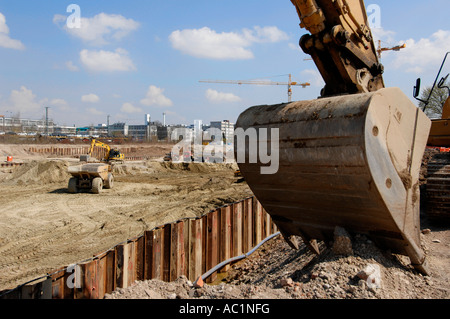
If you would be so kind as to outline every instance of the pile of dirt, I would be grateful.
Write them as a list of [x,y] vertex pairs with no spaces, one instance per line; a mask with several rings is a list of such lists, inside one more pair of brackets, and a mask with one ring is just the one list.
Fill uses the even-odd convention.
[[196,173],[207,173],[219,171],[228,169],[230,170],[237,169],[237,165],[233,163],[212,163],[180,162],[181,163],[167,161],[169,162],[161,162],[160,164],[163,168],[172,170],[183,171],[188,171]]
[[29,149],[29,145],[15,145],[1,144],[0,147],[0,160],[2,160],[2,156],[3,157],[5,161],[7,156],[12,156],[14,160],[19,159],[28,158],[30,154],[31,153],[27,150]]
[[68,181],[71,175],[68,172],[69,163],[66,161],[61,161],[35,161],[27,162],[12,172],[6,179],[6,183],[20,186],[24,185],[41,184],[58,183]]
[[205,285],[201,288],[197,287],[183,275],[176,280],[170,283],[155,279],[137,282],[136,284],[126,289],[120,288],[111,294],[106,294],[104,299],[196,299],[285,299],[289,298],[289,293],[282,289],[275,290],[249,284],[233,285],[229,285],[222,283],[218,285]]
[[150,160],[148,161],[118,164],[114,165],[114,174],[118,176],[126,176],[140,174],[176,173],[204,173],[206,174],[216,172],[237,170],[238,166],[232,163],[202,163],[190,162],[192,163],[182,162],[178,163],[169,161],[154,161]]

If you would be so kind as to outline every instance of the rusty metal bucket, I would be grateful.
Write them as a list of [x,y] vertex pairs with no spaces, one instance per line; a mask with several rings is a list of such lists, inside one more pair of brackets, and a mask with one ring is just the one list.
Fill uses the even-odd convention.
[[[366,234],[382,248],[389,248],[392,252],[409,256],[412,264],[421,272],[426,273],[425,256],[420,243],[419,172],[431,124],[429,119],[397,88],[387,88],[376,92],[342,96],[268,106],[255,106],[242,113],[235,126],[247,132],[249,128],[262,129],[279,129],[279,166],[276,174],[261,174],[262,161],[252,163],[248,161],[237,163],[247,183],[287,240],[293,235],[300,236],[309,247],[316,251],[315,240],[332,240],[335,227],[340,226],[350,232]],[[250,147],[246,145],[245,151],[248,159]],[[270,144],[275,142],[269,137],[266,142]]]

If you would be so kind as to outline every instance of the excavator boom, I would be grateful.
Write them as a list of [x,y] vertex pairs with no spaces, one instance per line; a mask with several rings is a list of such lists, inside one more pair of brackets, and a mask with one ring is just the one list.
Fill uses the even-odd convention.
[[[421,272],[427,273],[425,256],[420,243],[419,192],[419,172],[431,123],[424,113],[419,109],[397,88],[385,88],[383,77],[383,66],[379,63],[363,0],[291,0],[300,18],[300,26],[310,32],[299,39],[301,48],[312,57],[326,84],[321,93],[320,99],[251,107],[240,115],[236,123],[236,129],[257,131],[260,148],[263,143],[279,146],[279,169],[273,174],[262,174],[261,168],[268,165],[260,160],[238,163],[240,171],[255,195],[272,218],[287,241],[295,248],[295,236],[300,236],[306,245],[318,254],[317,240],[329,241],[333,239],[335,227],[342,227],[351,233],[362,233],[371,237],[379,246],[409,257],[413,265]],[[251,153],[254,148],[249,145],[245,148],[246,158],[254,158]],[[279,132],[268,137],[266,132],[275,131]]]
[[329,96],[341,94],[350,94],[376,91],[384,87],[382,75],[384,70],[378,59],[364,4],[363,0],[291,0],[296,9],[301,21],[300,27],[307,29],[310,33],[303,36],[300,40],[300,45],[304,52],[311,55],[326,84],[321,96]]

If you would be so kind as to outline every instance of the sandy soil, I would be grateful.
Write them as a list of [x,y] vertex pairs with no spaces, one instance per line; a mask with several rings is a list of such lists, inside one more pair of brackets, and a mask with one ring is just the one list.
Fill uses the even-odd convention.
[[140,162],[128,162],[115,167],[115,183],[113,189],[104,191],[98,195],[87,193],[67,194],[67,183],[70,176],[67,172],[67,167],[74,164],[72,159],[49,160],[45,159],[31,160],[28,154],[24,160],[25,164],[17,168],[3,168],[0,178],[0,290],[9,289],[61,267],[84,260],[109,249],[117,244],[140,235],[146,230],[181,218],[198,216],[226,203],[231,203],[252,195],[246,183],[237,183],[233,173],[236,166],[228,164],[179,164],[165,163],[159,160]]

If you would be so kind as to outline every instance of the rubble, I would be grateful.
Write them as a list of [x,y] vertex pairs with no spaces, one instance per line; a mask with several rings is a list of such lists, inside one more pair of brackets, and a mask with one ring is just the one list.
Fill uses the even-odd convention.
[[369,264],[361,271],[356,275],[363,280],[365,280],[369,289],[381,288],[381,271],[379,265],[375,264]]
[[[431,276],[424,276],[414,270],[403,257],[379,250],[367,236],[355,234],[350,243],[353,254],[349,255],[335,254],[334,243],[330,243],[328,247],[323,243],[319,244],[321,252],[319,256],[312,253],[301,242],[298,250],[293,249],[279,236],[263,245],[251,256],[234,264],[223,280],[210,284],[205,284],[200,288],[186,284],[187,278],[182,278],[172,283],[167,283],[157,280],[138,282],[132,292],[124,294],[115,292],[105,297],[109,299],[131,299],[148,298],[148,294],[138,293],[144,288],[158,292],[164,300],[171,297],[166,287],[170,287],[177,292],[177,298],[200,299],[429,299],[450,299],[449,259],[450,260],[448,229],[436,231],[432,228],[422,236],[424,248],[427,252],[432,272]],[[446,250],[436,249],[432,241],[438,238],[448,246]],[[179,293],[182,286],[185,293]]]
[[332,249],[335,254],[338,255],[352,255],[353,253],[351,240],[350,236],[346,230],[344,228],[340,227],[336,227],[334,233],[334,240]]

